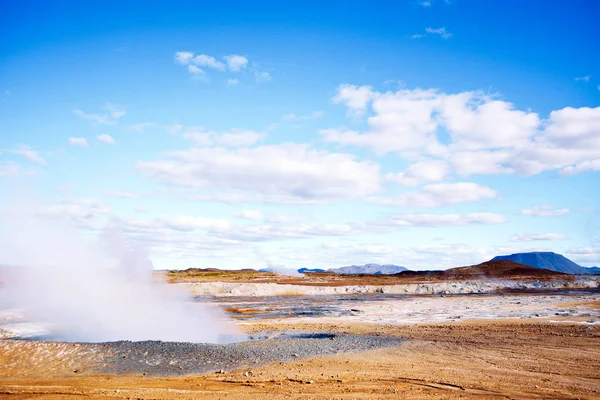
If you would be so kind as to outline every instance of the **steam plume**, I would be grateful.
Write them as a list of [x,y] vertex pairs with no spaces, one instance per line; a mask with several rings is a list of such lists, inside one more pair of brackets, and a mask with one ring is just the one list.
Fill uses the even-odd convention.
[[88,240],[66,223],[54,221],[43,221],[36,217],[30,208],[9,211],[5,208],[0,218],[0,264],[12,265],[4,290],[11,305],[24,309],[30,319],[43,324],[60,340],[77,341],[153,340],[221,343],[237,334],[224,320],[224,316],[209,306],[191,303],[186,291],[152,278],[152,264],[141,249],[125,239],[118,225],[114,225],[102,232],[96,240]]

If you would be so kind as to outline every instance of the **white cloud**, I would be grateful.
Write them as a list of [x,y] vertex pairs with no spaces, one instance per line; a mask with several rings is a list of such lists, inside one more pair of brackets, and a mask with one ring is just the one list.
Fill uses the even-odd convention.
[[451,214],[434,214],[412,213],[410,214],[397,214],[383,220],[371,223],[372,226],[405,227],[430,227],[453,226],[460,226],[485,224],[499,224],[507,222],[507,218],[499,214],[489,213]]
[[350,115],[358,115],[363,114],[368,103],[372,99],[372,107],[375,115],[368,118],[369,130],[363,133],[333,129],[328,129],[320,131],[326,142],[333,142],[348,146],[354,146],[371,148],[376,154],[381,155],[393,152],[423,151],[427,149],[429,153],[435,153],[442,149],[436,138],[437,121],[431,116],[440,103],[440,97],[436,91],[430,90],[401,90],[397,92],[373,93],[370,87],[363,87],[359,88],[349,85],[341,85],[333,101],[346,103]]
[[447,32],[445,27],[438,28],[434,28],[428,27],[424,30],[429,34],[442,36],[441,37],[444,39],[448,39],[453,36],[453,34],[449,32]]
[[252,145],[266,137],[265,133],[248,130],[235,130],[235,129],[228,132],[219,134],[213,138],[215,144],[219,146],[232,147],[246,147]]
[[194,65],[189,65],[188,67],[188,71],[193,74],[204,74],[205,72],[200,68]]
[[553,206],[549,205],[542,205],[538,206],[535,206],[531,208],[528,208],[521,210],[521,214],[525,215],[541,217],[550,217],[564,215],[569,213],[571,211],[568,209],[557,209]]
[[28,146],[22,145],[17,150],[11,151],[15,154],[25,158],[30,161],[44,166],[47,165],[47,161],[41,156],[40,156],[38,152],[33,150]]
[[262,212],[259,210],[243,210],[243,211],[235,215],[239,218],[243,219],[254,220],[261,219],[262,217]]
[[412,186],[418,185],[424,181],[441,181],[451,172],[448,163],[442,160],[424,160],[411,165],[408,168],[405,172],[394,174],[388,174],[386,178],[401,185]]
[[226,60],[228,69],[233,72],[238,72],[242,69],[246,68],[248,64],[248,60],[246,57],[239,55],[229,55],[222,58]]
[[575,77],[574,80],[577,81],[589,82],[591,77],[592,76],[583,76],[581,77]]
[[57,205],[40,207],[36,214],[40,217],[51,219],[67,219],[76,223],[79,227],[93,230],[102,229],[106,223],[106,217],[111,215],[111,210],[101,201],[89,198],[76,198],[72,197],[63,200]]
[[108,190],[104,192],[105,196],[117,198],[126,199],[134,199],[138,196],[130,192],[112,190]]
[[297,121],[315,119],[323,117],[326,114],[322,111],[315,111],[310,114],[306,115],[298,115],[291,113],[283,115],[281,118],[286,121]]
[[199,81],[205,81],[207,80],[206,76],[205,71],[198,67],[194,65],[188,65],[188,71],[192,76],[194,80]]
[[216,192],[199,194],[177,195],[174,197],[181,200],[194,201],[194,202],[201,201],[211,201],[223,203],[236,204],[255,203],[265,201],[264,197],[254,193],[240,192],[233,192],[223,193],[221,190]]
[[371,197],[367,199],[367,203],[392,206],[415,207],[437,207],[496,198],[498,194],[497,191],[485,186],[481,186],[470,182],[460,182],[458,183],[441,183],[425,185],[419,191],[405,193],[393,198],[381,197]]
[[411,39],[420,39],[426,36],[423,34],[413,34],[412,36],[411,34]]
[[222,71],[225,69],[225,64],[215,59],[214,57],[203,54],[201,54],[194,57],[191,62],[196,65],[205,67]]
[[265,138],[267,133],[261,132],[257,132],[250,130],[234,129],[224,132],[220,132],[208,131],[201,127],[191,127],[186,129],[182,136],[186,139],[190,140],[201,146],[209,146],[211,145],[229,147],[245,147],[250,146]]
[[590,160],[584,161],[576,165],[572,166],[568,166],[562,169],[560,172],[563,175],[572,175],[587,171],[600,171],[600,158],[595,160]]
[[289,214],[271,214],[267,216],[266,215],[265,221],[270,223],[285,224],[291,224],[299,222],[303,222],[304,220],[297,215]]
[[255,71],[254,74],[256,82],[260,83],[261,82],[269,81],[271,78],[271,77],[270,73],[266,72]]
[[302,224],[290,224],[269,223],[252,225],[239,224],[226,231],[215,233],[217,236],[225,239],[249,242],[276,241],[292,239],[310,238],[320,236],[344,236],[353,235],[361,232],[361,228],[352,226],[348,224],[326,224],[320,223]]
[[347,84],[343,84],[338,87],[336,95],[332,98],[332,102],[336,103],[342,103],[347,106],[349,115],[353,115],[356,116],[364,114],[367,106],[373,95],[372,86],[359,86]]
[[85,138],[69,137],[68,139],[68,143],[72,145],[80,146],[84,147],[88,147],[88,144],[86,139]]
[[111,103],[107,102],[103,108],[105,110],[109,112],[110,117],[117,119],[124,117],[126,115],[126,111],[120,107]]
[[381,187],[379,172],[379,165],[371,162],[357,161],[354,155],[315,150],[304,144],[282,144],[245,149],[205,148],[193,148],[187,151],[167,153],[161,161],[138,162],[137,167],[140,172],[161,182],[180,186],[214,188],[248,191],[263,194],[269,201],[306,203],[359,198],[379,191]]
[[431,1],[427,0],[426,1],[422,1],[418,2],[419,5],[425,7],[431,7]]
[[190,63],[194,57],[194,53],[185,51],[175,52],[175,60],[179,63],[186,65]]
[[79,109],[74,109],[73,113],[81,118],[85,119],[101,124],[109,125],[113,125],[117,124],[117,120],[125,116],[127,111],[117,106],[107,102],[102,109],[106,111],[106,113],[100,114],[95,114],[87,113]]
[[160,217],[155,220],[169,228],[180,231],[190,231],[199,229],[220,230],[226,230],[230,227],[230,223],[225,219],[216,219],[182,215],[178,216]]
[[478,151],[466,151],[452,152],[447,155],[449,164],[456,173],[462,176],[467,176],[475,174],[502,174],[514,172],[514,170],[505,165],[510,159],[511,153],[507,151],[496,151],[480,150]]
[[138,132],[142,133],[147,130],[159,126],[158,124],[151,122],[145,122],[141,123],[138,123],[130,125],[130,128]]
[[101,134],[96,137],[97,142],[107,144],[112,144],[116,143],[113,137],[107,134]]
[[0,162],[0,177],[9,177],[13,178],[21,175],[24,171],[22,167],[18,164],[10,161],[8,162]]
[[538,114],[516,110],[513,104],[503,101],[491,99],[474,92],[465,92],[460,94],[439,96],[441,101],[439,110],[442,122],[452,137],[455,150],[475,150],[514,147],[527,143],[529,139],[535,132],[540,123]]
[[579,248],[572,248],[566,250],[565,255],[570,259],[580,264],[587,266],[596,266],[600,267],[600,247],[588,247],[584,248],[583,247]]
[[115,122],[109,119],[109,115],[91,114],[86,113],[83,111],[79,109],[74,109],[73,112],[76,115],[84,119],[87,119],[93,121],[97,123],[110,125],[115,124]]
[[462,176],[477,174],[518,174],[527,176],[555,170],[567,175],[589,170],[597,170],[600,157],[600,108],[565,108],[551,112],[547,119],[541,119],[535,112],[518,110],[513,104],[479,92],[464,92],[452,94],[441,93],[433,89],[426,90],[422,89],[374,92],[369,87],[362,87],[362,92],[369,96],[357,97],[358,87],[343,84],[332,100],[346,103],[349,114],[365,113],[370,101],[373,115],[367,118],[367,128],[363,132],[334,128],[319,131],[324,141],[341,145],[370,148],[377,156],[395,152],[405,159],[414,160],[432,158],[446,161],[455,172]]
[[565,240],[569,238],[564,235],[556,234],[552,233],[540,234],[528,234],[523,233],[517,234],[512,236],[510,240],[514,242],[519,242],[523,241],[527,242],[532,241],[544,241]]
[[545,132],[551,138],[558,141],[559,144],[566,144],[572,142],[586,144],[592,143],[597,145],[600,131],[600,107],[592,108],[587,107],[577,108],[568,107],[551,112]]
[[[206,81],[207,77],[205,69],[210,69],[222,72],[226,70],[233,72],[238,72],[248,67],[248,60],[245,56],[233,54],[222,57],[225,62],[220,61],[215,57],[205,54],[201,54],[197,55],[192,52],[186,51],[180,51],[175,53],[174,59],[178,63],[186,67],[188,71],[192,76],[194,80]],[[254,71],[255,79],[259,82],[265,81],[271,78],[269,72],[264,72]],[[238,84],[240,80],[231,78],[226,80],[227,86],[232,86]]]
[[143,122],[141,123],[136,123],[129,126],[129,128],[137,132],[142,133],[146,131],[154,128],[161,129],[170,134],[174,135],[180,132],[184,127],[178,123],[168,124],[161,124],[153,122]]

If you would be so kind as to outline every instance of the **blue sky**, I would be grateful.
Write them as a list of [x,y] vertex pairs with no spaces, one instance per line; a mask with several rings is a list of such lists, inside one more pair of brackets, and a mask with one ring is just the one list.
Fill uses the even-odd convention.
[[118,220],[128,235],[146,248],[156,268],[218,267],[233,268],[274,266],[327,268],[372,262],[393,263],[415,269],[432,269],[479,263],[496,255],[531,250],[555,250],[586,266],[600,265],[600,184],[600,71],[598,5],[593,1],[502,1],[433,0],[384,2],[248,2],[136,1],[120,2],[30,1],[2,2],[0,21],[0,77],[0,195],[9,201],[26,196],[39,204],[39,218],[71,220],[82,232],[94,234]]

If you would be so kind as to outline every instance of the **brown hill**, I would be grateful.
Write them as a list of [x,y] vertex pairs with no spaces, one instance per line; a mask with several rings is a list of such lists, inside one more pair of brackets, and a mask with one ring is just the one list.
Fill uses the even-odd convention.
[[442,272],[447,276],[466,275],[472,275],[491,277],[526,276],[530,277],[539,276],[566,275],[562,273],[544,269],[535,268],[522,264],[506,260],[492,260],[476,265],[454,268]]

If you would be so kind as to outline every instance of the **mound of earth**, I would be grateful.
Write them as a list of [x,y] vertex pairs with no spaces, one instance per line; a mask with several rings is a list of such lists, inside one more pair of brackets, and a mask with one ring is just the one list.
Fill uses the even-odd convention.
[[531,277],[532,276],[540,276],[563,275],[563,273],[555,271],[540,268],[536,268],[526,265],[507,260],[492,260],[477,265],[454,268],[444,271],[444,274],[452,276],[457,275],[474,275],[490,277],[523,276]]
[[492,260],[476,265],[453,268],[443,271],[404,271],[395,275],[406,277],[413,277],[428,278],[436,280],[453,279],[461,278],[470,279],[480,277],[495,278],[500,277],[504,278],[511,277],[541,277],[566,275],[562,273],[545,269],[531,267],[526,265],[506,260]]

